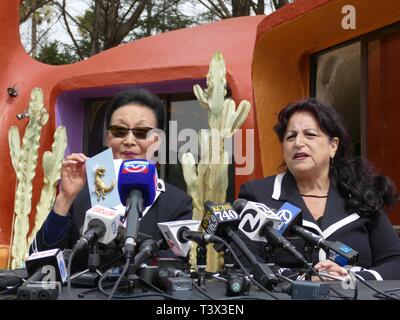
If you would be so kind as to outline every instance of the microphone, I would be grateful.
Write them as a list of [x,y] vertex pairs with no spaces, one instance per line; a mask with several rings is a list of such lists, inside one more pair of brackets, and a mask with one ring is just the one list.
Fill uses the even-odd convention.
[[74,246],[73,249],[74,252],[79,251],[86,247],[90,244],[97,242],[107,244],[113,240],[117,236],[118,230],[118,226],[120,219],[120,214],[115,210],[110,209],[99,205],[96,205],[90,209],[86,212],[82,235],[83,235]]
[[175,277],[183,277],[190,278],[190,275],[182,271],[171,266],[172,267],[166,267],[165,269],[169,274],[170,276]]
[[154,202],[156,194],[157,176],[155,165],[146,160],[138,159],[133,160],[127,160],[123,161],[120,167],[118,179],[118,189],[121,203],[126,206],[126,213],[127,221],[126,226],[125,249],[125,255],[128,259],[133,255],[137,241],[139,222],[143,211],[143,207],[149,206]]
[[256,280],[264,286],[271,289],[273,285],[278,283],[278,279],[269,267],[264,263],[259,262],[257,259],[240,237],[234,230],[236,230],[240,222],[240,217],[230,203],[216,204],[210,201],[204,202],[205,212],[202,222],[202,226],[206,233],[219,236],[233,242],[245,256],[252,266],[252,271]]
[[61,284],[65,282],[67,278],[67,271],[62,251],[58,248],[39,252],[32,253],[25,263],[28,275],[26,282],[17,289],[17,300],[55,300],[61,290]]
[[346,245],[338,241],[332,242],[328,241],[317,235],[311,232],[300,226],[294,225],[290,229],[308,243],[313,246],[320,248],[326,252],[329,259],[341,266],[352,265],[356,265],[358,261],[358,252]]
[[192,295],[192,280],[189,275],[177,269],[173,268],[162,268],[158,270],[156,283],[158,287],[166,291],[166,293],[177,298],[186,300],[191,299]]
[[[301,253],[284,237],[274,229],[274,226],[279,228],[284,231],[286,225],[290,224],[290,221],[284,221],[284,224],[277,222],[278,216],[271,213],[272,210],[267,207],[269,211],[262,210],[259,208],[263,208],[262,204],[257,204],[256,202],[248,201],[244,199],[237,199],[234,203],[234,208],[239,210],[242,209],[241,216],[243,220],[239,227],[240,230],[248,237],[252,240],[254,239],[254,234],[260,236],[259,241],[271,243],[274,246],[281,248],[293,256],[295,259],[303,264],[308,266],[307,261]],[[251,216],[257,223],[253,225],[253,229],[250,233],[246,228],[246,216]],[[295,215],[291,215],[291,218],[294,219]]]
[[299,236],[308,243],[313,246],[315,246],[320,248],[327,252],[329,249],[329,245],[326,240],[319,236],[309,231],[302,227],[297,225],[294,225],[290,227],[292,231]]
[[[266,206],[265,204],[256,202],[249,201],[242,199],[238,199],[234,201],[233,205],[236,211],[240,213],[241,221],[239,225],[239,229],[252,241],[260,241],[265,242],[265,237],[259,233],[260,227],[267,223],[267,222],[271,223],[273,228],[277,229],[282,227],[282,221],[273,210]],[[263,214],[258,213],[262,212]]]
[[138,254],[134,257],[134,269],[136,270],[131,270],[132,273],[134,273],[146,259],[153,257],[157,255],[158,255],[159,250],[159,246],[156,240],[152,239],[147,239],[140,243]]
[[[277,227],[276,231],[281,235],[285,232],[290,225],[294,225],[297,223],[293,223],[301,211],[301,209],[287,202],[285,202],[281,207],[276,214],[282,220],[281,224]],[[301,216],[298,217],[301,218]]]
[[27,268],[28,277],[27,282],[42,281],[45,276],[48,275],[50,276],[45,280],[56,281],[63,283],[67,280],[67,272],[62,250],[57,248],[58,249],[53,249],[42,251],[32,253],[25,262],[26,270]]
[[197,231],[200,225],[200,221],[192,220],[181,220],[177,221],[164,222],[158,223],[158,226],[169,246],[173,250],[174,255],[182,257],[186,257],[190,249],[191,241],[200,241],[207,242],[208,235]]
[[292,222],[302,210],[286,201],[278,211],[277,215],[282,219],[283,223],[279,231],[278,231],[281,235],[290,226],[290,230],[300,237],[305,241],[313,246],[319,247],[326,252],[328,258],[341,266],[350,265],[356,265],[358,260],[358,252],[346,245],[338,241],[334,242],[328,241],[302,227],[297,224]]

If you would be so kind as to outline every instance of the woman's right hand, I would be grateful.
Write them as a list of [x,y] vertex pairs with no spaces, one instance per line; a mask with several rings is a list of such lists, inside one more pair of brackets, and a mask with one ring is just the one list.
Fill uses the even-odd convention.
[[88,158],[84,154],[80,153],[74,153],[66,157],[62,164],[60,184],[60,192],[57,197],[53,208],[56,213],[62,215],[67,215],[71,205],[77,195],[82,189],[86,182],[86,175],[85,162]]

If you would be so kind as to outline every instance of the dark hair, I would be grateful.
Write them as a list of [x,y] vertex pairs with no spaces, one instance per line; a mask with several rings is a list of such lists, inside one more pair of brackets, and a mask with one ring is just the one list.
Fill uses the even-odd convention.
[[350,137],[346,130],[340,117],[337,112],[333,107],[324,104],[313,98],[311,98],[290,104],[280,111],[278,115],[278,122],[273,128],[282,144],[288,123],[293,114],[299,112],[309,112],[314,116],[322,131],[331,139],[335,137],[339,139],[338,149],[331,164],[330,171],[330,176],[331,182],[345,200],[346,210],[353,210],[362,215],[371,215],[377,212],[383,212],[385,206],[390,206],[397,202],[399,198],[392,181],[387,177],[383,175],[377,175],[372,168],[371,164],[366,160],[361,158],[352,156],[352,146]]
[[155,95],[151,93],[147,90],[139,87],[136,87],[122,91],[117,94],[110,100],[106,109],[105,118],[107,128],[110,124],[111,118],[114,112],[120,107],[130,104],[136,104],[142,106],[147,107],[153,111],[155,115],[157,122],[157,128],[163,129],[165,116],[164,113],[164,108],[163,104],[159,98]]

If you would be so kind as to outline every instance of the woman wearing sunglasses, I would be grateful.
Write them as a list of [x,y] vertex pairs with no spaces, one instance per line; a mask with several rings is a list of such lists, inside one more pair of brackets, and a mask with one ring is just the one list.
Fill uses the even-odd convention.
[[[146,159],[148,151],[155,150],[160,143],[159,136],[155,133],[148,134],[151,129],[162,128],[164,121],[164,106],[158,97],[141,88],[134,88],[119,93],[111,99],[107,107],[105,118],[107,127],[107,144],[112,150],[114,159]],[[57,248],[72,248],[79,238],[84,221],[86,212],[91,206],[85,171],[85,162],[87,158],[83,153],[75,153],[66,157],[62,167],[60,186],[60,191],[57,196],[53,207],[42,227],[38,232],[31,248],[31,252]],[[157,188],[157,196],[152,205],[146,208],[139,224],[139,232],[147,235],[158,241],[163,238],[156,223],[161,222],[192,219],[192,200],[185,192],[170,184],[158,179]],[[87,268],[87,252],[74,257],[73,271]]]

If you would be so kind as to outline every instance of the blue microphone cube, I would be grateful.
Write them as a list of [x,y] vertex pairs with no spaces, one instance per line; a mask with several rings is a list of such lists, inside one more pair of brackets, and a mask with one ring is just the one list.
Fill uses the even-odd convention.
[[131,191],[135,189],[141,191],[143,195],[143,206],[149,206],[154,202],[156,194],[157,178],[156,166],[148,161],[143,159],[130,159],[122,162],[119,172],[118,179],[118,189],[121,202],[126,207],[126,201]]

